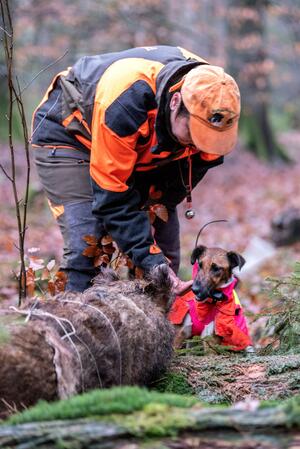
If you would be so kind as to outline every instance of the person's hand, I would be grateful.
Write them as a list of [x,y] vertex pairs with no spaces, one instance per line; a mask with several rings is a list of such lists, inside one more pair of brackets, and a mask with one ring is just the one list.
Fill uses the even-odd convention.
[[172,291],[175,295],[180,296],[184,295],[186,293],[191,289],[193,282],[193,280],[187,281],[183,281],[179,278],[176,275],[173,270],[169,267],[168,268],[168,273],[172,283]]

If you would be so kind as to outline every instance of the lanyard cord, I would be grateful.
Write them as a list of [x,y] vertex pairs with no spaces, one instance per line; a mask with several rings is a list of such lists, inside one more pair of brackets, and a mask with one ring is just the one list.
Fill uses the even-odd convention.
[[187,211],[186,209],[185,215],[187,219],[192,219],[195,215],[195,213],[192,208],[192,164],[191,151],[189,148],[188,157],[188,183],[185,183],[183,176],[181,165],[181,161],[177,161],[179,162],[179,172],[180,170],[181,181],[186,191]]
[[186,195],[187,201],[187,208],[190,209],[192,208],[192,162],[190,150],[189,149],[188,158],[188,185],[186,186],[187,196]]

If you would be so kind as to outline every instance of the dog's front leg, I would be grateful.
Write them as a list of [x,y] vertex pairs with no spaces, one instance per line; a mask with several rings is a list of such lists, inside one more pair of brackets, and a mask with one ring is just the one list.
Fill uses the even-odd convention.
[[182,346],[184,341],[187,339],[192,337],[192,320],[190,314],[191,313],[187,313],[184,319],[182,324],[178,325],[175,325],[175,334],[174,345],[174,349],[180,349]]

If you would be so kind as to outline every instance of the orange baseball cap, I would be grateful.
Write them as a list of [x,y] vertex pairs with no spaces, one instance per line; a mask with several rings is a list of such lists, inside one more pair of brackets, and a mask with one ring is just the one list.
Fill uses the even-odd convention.
[[200,65],[188,72],[185,76],[181,89],[181,93],[183,102],[190,114],[189,126],[192,139],[195,146],[200,150],[206,153],[218,155],[226,155],[232,150],[237,141],[238,129],[238,122],[240,114],[240,93],[237,84],[233,78],[225,72],[223,68],[217,66],[207,65]]

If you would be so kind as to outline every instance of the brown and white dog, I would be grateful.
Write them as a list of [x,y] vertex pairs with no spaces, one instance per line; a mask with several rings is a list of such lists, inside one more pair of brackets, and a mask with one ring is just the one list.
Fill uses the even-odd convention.
[[237,267],[241,269],[246,260],[239,253],[232,251],[226,251],[220,248],[210,248],[200,245],[193,250],[191,257],[191,262],[193,266],[193,280],[192,291],[182,297],[177,297],[168,316],[170,320],[176,327],[175,348],[180,348],[185,340],[195,335],[206,336],[216,334],[220,344],[230,344],[236,350],[240,350],[252,345],[240,303],[234,290],[237,280],[233,274],[233,269]]

